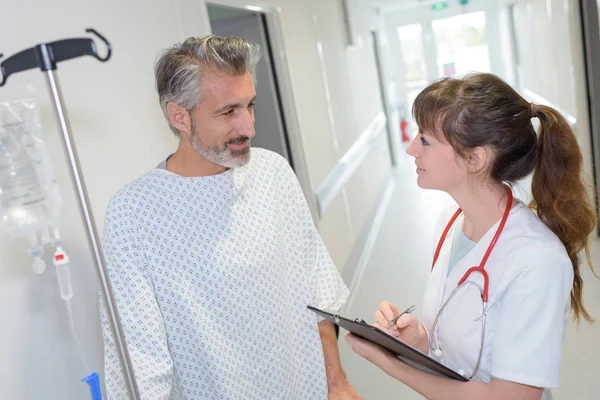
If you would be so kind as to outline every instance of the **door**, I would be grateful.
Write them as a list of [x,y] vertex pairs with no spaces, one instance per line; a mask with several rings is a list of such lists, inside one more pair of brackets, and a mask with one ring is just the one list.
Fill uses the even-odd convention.
[[294,167],[291,156],[285,122],[281,104],[280,92],[275,71],[273,67],[272,47],[269,38],[265,15],[261,12],[245,9],[212,4],[208,4],[207,7],[212,31],[215,35],[243,37],[252,43],[260,45],[262,56],[256,70],[256,87],[257,97],[255,111],[255,125],[256,135],[252,140],[252,146],[271,150],[283,156]]

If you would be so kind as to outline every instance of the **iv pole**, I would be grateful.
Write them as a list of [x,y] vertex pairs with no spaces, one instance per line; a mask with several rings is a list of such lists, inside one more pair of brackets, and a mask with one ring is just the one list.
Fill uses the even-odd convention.
[[[67,39],[39,45],[22,51],[8,58],[0,63],[0,87],[4,86],[8,77],[12,74],[36,68],[40,68],[46,75],[48,86],[52,96],[59,125],[63,135],[63,144],[68,156],[71,167],[71,177],[77,189],[80,205],[80,211],[86,225],[88,236],[88,242],[94,256],[97,272],[103,291],[109,314],[109,324],[116,342],[120,362],[123,367],[131,399],[136,400],[140,399],[132,367],[115,301],[112,295],[112,289],[99,243],[98,236],[84,180],[80,173],[80,164],[70,130],[70,126],[66,112],[63,106],[62,96],[58,80],[55,71],[59,62],[87,55],[92,56],[105,63],[110,57],[112,52],[110,43],[94,29],[86,29],[86,32],[94,34],[104,42],[107,47],[108,52],[104,59],[98,56],[96,44],[91,38],[79,38]],[[0,53],[0,59],[4,56]]]

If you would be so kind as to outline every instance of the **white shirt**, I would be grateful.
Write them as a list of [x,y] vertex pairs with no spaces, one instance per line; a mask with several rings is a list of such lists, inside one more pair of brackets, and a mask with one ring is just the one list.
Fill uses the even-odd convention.
[[[126,186],[111,201],[107,212],[103,245],[106,262],[123,325],[142,399],[327,399],[327,387],[323,351],[317,324],[320,319],[305,307],[309,305],[338,311],[347,299],[348,292],[314,225],[302,191],[292,170],[283,158],[267,150],[253,149],[250,164],[214,176],[186,178],[161,169],[155,169]],[[124,380],[103,309],[106,385],[109,399],[126,399]]]
[[[474,380],[489,382],[494,378],[544,388],[559,387],[559,379],[562,344],[570,319],[570,294],[573,282],[573,268],[565,249],[557,236],[522,203],[518,203],[511,211],[506,224],[489,258],[485,268],[489,276],[488,312],[482,358],[479,370]],[[447,277],[448,262],[454,229],[459,229],[463,221],[460,217],[449,232],[429,280],[424,300],[423,323],[435,346],[443,351],[439,358],[430,348],[430,355],[448,367],[469,377],[472,373],[476,364],[481,342],[481,329],[482,303],[480,291],[476,286],[468,284],[460,289],[440,316],[435,332],[431,329],[439,309],[468,269],[479,265],[498,227],[499,222],[488,231],[471,252],[461,259]],[[436,231],[436,244],[451,215],[457,208],[450,213],[446,213]],[[483,288],[483,277],[475,272],[468,279]],[[551,399],[548,389],[542,398]]]

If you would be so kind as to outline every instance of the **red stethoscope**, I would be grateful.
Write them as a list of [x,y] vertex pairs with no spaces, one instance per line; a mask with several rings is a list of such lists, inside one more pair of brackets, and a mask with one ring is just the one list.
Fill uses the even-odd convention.
[[[474,370],[469,379],[472,379],[476,374],[479,368],[483,349],[487,311],[489,281],[489,277],[485,269],[486,263],[499,237],[503,230],[511,210],[513,202],[513,195],[510,188],[506,186],[508,197],[507,205],[500,223],[495,234],[482,259],[479,266],[473,266],[464,274],[451,294],[439,310],[434,320],[429,337],[429,346],[437,357],[442,357],[442,350],[433,346],[434,341],[433,336],[441,314],[460,287],[466,284],[474,284],[481,292],[481,297],[483,302],[482,315],[481,341],[477,363]],[[432,271],[435,266],[445,239],[451,227],[462,212],[463,211],[459,208],[448,223],[439,240],[435,253],[432,265]],[[483,290],[475,283],[471,281],[467,281],[470,275],[475,272],[481,274],[483,278]]]

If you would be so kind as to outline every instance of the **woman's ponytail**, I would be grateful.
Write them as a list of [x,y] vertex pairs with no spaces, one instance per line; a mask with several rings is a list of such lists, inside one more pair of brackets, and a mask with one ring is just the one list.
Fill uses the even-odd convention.
[[555,109],[544,106],[532,106],[532,117],[537,117],[540,121],[540,129],[538,139],[536,163],[532,180],[532,189],[533,199],[529,206],[536,211],[538,216],[558,237],[564,245],[572,262],[574,274],[574,281],[571,293],[571,306],[574,316],[578,322],[581,317],[590,322],[594,321],[582,303],[583,282],[581,277],[580,268],[581,263],[580,254],[584,249],[589,267],[593,270],[590,255],[588,239],[597,222],[597,214],[589,195],[588,188],[582,177],[582,169],[583,161],[581,152],[575,136],[567,121]]

